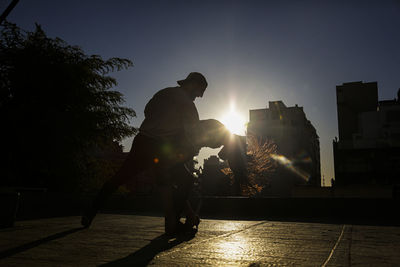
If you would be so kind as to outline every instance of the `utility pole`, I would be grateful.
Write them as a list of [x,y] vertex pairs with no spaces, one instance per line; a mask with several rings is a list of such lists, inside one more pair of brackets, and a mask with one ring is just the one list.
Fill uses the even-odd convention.
[[5,11],[1,14],[0,19],[0,26],[12,10],[17,4],[19,0],[12,0],[12,1],[8,6]]

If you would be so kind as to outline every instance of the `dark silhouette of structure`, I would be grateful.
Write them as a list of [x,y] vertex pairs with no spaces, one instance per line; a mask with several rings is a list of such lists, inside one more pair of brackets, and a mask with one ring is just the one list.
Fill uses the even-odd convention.
[[217,196],[230,195],[232,192],[231,185],[231,181],[228,175],[224,174],[221,170],[229,167],[226,161],[221,161],[217,156],[213,155],[206,159],[204,161],[202,172],[199,178],[201,182],[201,191],[202,195],[207,196]]
[[290,196],[292,188],[296,185],[303,184],[321,187],[320,162],[320,153],[319,138],[314,127],[306,117],[302,107],[297,106],[291,107],[286,107],[282,101],[273,101],[269,103],[269,108],[253,110],[250,110],[250,120],[247,130],[247,134],[256,136],[260,138],[271,140],[277,145],[277,155],[273,155],[281,165],[277,169],[271,181],[270,187],[266,191],[266,195]]
[[165,213],[165,231],[169,234],[175,234],[182,229],[180,219],[182,212],[186,214],[185,228],[191,228],[199,224],[199,217],[194,212],[190,205],[188,198],[193,182],[192,177],[185,166],[186,162],[192,159],[197,154],[200,147],[200,141],[193,137],[194,129],[200,128],[200,119],[194,101],[198,97],[202,97],[208,85],[204,76],[196,72],[191,72],[186,79],[177,81],[179,86],[166,88],[157,92],[146,105],[144,112],[145,118],[140,127],[139,134],[135,136],[128,156],[116,174],[104,184],[94,201],[90,209],[86,210],[81,221],[83,226],[88,227],[99,210],[114,191],[124,184],[143,173],[148,172],[149,179],[153,178],[159,189]]
[[[240,143],[233,142],[236,138],[230,134],[223,124],[216,120],[200,120],[194,101],[198,97],[202,97],[208,85],[204,75],[193,71],[183,80],[177,81],[179,86],[166,88],[158,91],[146,105],[145,110],[145,119],[140,126],[139,133],[133,140],[131,151],[122,165],[115,175],[105,183],[95,199],[91,207],[84,212],[81,223],[84,227],[89,227],[99,209],[103,207],[108,198],[121,186],[128,183],[144,173],[149,179],[153,179],[160,193],[165,215],[165,230],[167,234],[174,235],[198,225],[200,221],[199,217],[192,208],[189,199],[195,180],[192,175],[192,171],[185,162],[192,162],[194,157],[202,147],[216,148],[224,145],[225,155],[237,180],[245,178],[244,162],[241,154]],[[186,221],[184,225],[179,221],[183,212],[186,216]]]
[[339,137],[339,140],[333,140],[335,175],[335,184],[340,186],[345,185],[390,185],[399,184],[400,180],[400,104],[399,99],[378,101],[378,89],[377,82],[371,82],[367,83],[359,82],[350,82],[336,87]]

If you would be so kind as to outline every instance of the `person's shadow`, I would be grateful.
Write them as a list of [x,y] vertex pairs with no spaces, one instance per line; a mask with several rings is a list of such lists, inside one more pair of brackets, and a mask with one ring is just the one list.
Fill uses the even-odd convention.
[[129,255],[123,258],[101,265],[100,266],[112,267],[113,266],[147,266],[150,262],[156,255],[173,247],[183,242],[188,241],[195,237],[197,230],[193,230],[193,232],[182,234],[173,239],[170,238],[164,234],[159,236],[152,240],[149,244]]
[[71,229],[58,233],[52,235],[41,239],[24,244],[17,247],[16,247],[3,251],[0,252],[0,259],[3,259],[9,257],[36,247],[54,240],[62,238],[66,236],[82,230],[86,228],[80,227],[77,228]]

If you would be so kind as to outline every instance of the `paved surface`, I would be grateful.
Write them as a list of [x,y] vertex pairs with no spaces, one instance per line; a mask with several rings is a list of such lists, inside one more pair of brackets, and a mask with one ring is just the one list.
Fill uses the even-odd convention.
[[194,236],[184,236],[174,239],[163,238],[163,218],[131,215],[116,215],[100,214],[90,229],[79,229],[79,217],[68,217],[16,222],[16,227],[0,230],[0,266],[96,266],[100,265],[113,266],[171,265],[191,266],[195,265],[232,266],[350,266],[400,266],[400,227],[346,225],[290,222],[264,221],[202,220],[198,233]]

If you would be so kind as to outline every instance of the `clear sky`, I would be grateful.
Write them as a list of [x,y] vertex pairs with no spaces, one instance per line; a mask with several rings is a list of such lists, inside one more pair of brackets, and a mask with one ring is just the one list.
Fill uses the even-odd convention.
[[[237,112],[247,120],[250,109],[266,108],[268,101],[282,100],[287,106],[303,106],[307,117],[315,127],[320,138],[322,173],[327,181],[333,177],[333,162],[332,139],[338,135],[335,86],[344,82],[359,81],[369,82],[378,81],[379,99],[394,99],[400,84],[400,1],[257,1],[252,0],[234,1],[175,1],[171,0],[119,1],[65,1],[21,0],[7,19],[28,30],[33,30],[35,22],[39,23],[50,37],[60,37],[70,44],[82,47],[87,54],[99,54],[104,57],[120,57],[132,59],[134,67],[114,75],[119,83],[117,89],[125,95],[126,105],[134,109],[138,115],[131,123],[138,127],[143,119],[144,106],[157,90],[176,85],[176,80],[183,79],[191,71],[200,71],[208,78],[209,86],[203,98],[196,101],[201,119],[214,118],[220,119],[234,103]],[[0,0],[0,10],[4,10],[11,0]],[[124,144],[129,149],[131,140],[125,140]],[[208,155],[209,151],[201,154]]]

